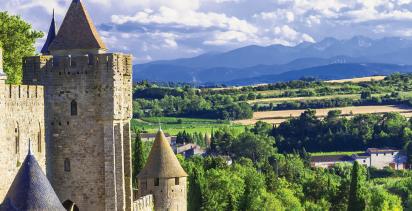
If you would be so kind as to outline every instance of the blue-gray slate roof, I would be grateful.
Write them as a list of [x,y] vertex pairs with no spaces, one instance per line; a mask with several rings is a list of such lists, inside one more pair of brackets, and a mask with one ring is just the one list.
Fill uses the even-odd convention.
[[0,211],[48,211],[66,211],[56,194],[46,176],[41,169],[38,163],[33,155],[30,152],[26,157],[15,178],[0,208]]

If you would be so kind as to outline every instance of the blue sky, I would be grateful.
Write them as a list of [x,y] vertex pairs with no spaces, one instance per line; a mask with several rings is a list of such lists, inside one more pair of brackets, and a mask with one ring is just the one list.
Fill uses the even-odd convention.
[[[135,58],[135,63],[140,63],[163,59],[190,57],[209,52],[224,51],[248,45],[270,45],[274,44],[295,45],[303,41],[310,42],[319,41],[326,37],[334,37],[340,39],[349,38],[356,35],[360,35],[376,38],[391,36],[408,37],[412,36],[412,0],[237,0],[82,0],[92,17],[101,35],[111,51],[119,51],[133,54]],[[11,13],[20,15],[36,29],[47,32],[53,7],[56,11],[57,24],[60,24],[69,5],[72,0],[0,0],[0,10],[5,10]],[[40,47],[44,40],[39,40],[37,44]]]

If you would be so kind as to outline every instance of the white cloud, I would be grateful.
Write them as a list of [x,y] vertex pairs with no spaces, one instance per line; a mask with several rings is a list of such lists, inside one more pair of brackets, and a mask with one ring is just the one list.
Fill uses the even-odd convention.
[[315,40],[309,35],[305,33],[300,33],[295,30],[287,25],[282,25],[284,26],[276,27],[273,30],[273,32],[276,36],[276,41],[282,40],[280,41],[283,41],[279,44],[293,45],[296,45],[297,43],[304,42],[315,42]]
[[[277,44],[294,45],[304,41],[312,42],[327,37],[347,38],[356,35],[363,35],[372,37],[393,36],[412,36],[411,28],[412,24],[412,0],[266,0],[262,1],[242,0],[83,0],[106,44],[114,51],[125,51],[135,54],[139,61],[144,61],[182,57],[188,57],[211,51],[221,51],[251,44],[266,45]],[[71,0],[0,0],[0,10],[6,10],[13,14],[18,14],[32,24],[35,29],[46,32],[49,26],[52,9],[56,8],[57,22],[61,22]],[[41,47],[45,38],[37,41],[36,46]]]
[[111,19],[113,23],[118,24],[122,24],[130,22],[134,23],[147,24],[157,24],[172,25],[178,27],[190,27],[211,28],[215,27],[226,30],[232,30],[239,31],[247,33],[255,33],[258,29],[244,20],[241,20],[235,17],[229,17],[225,14],[213,13],[214,12],[206,13],[194,11],[189,11],[185,13],[180,12],[171,8],[166,7],[162,7],[156,12],[152,10],[147,10],[141,11],[137,13],[133,16],[117,15],[113,15]]
[[209,45],[224,45],[236,43],[240,43],[248,41],[248,40],[252,38],[247,34],[242,32],[236,31],[228,31],[224,32],[216,32],[213,37],[213,39],[205,41],[204,44]]

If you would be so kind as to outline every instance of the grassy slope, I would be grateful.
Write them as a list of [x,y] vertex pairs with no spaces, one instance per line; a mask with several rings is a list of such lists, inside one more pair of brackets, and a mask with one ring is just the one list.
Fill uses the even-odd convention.
[[207,133],[211,134],[212,130],[216,130],[223,127],[229,127],[234,130],[238,133],[244,131],[244,126],[230,123],[230,121],[226,121],[209,119],[184,118],[167,117],[148,117],[150,118],[134,119],[132,121],[132,128],[144,130],[148,132],[152,133],[157,131],[159,127],[159,121],[163,130],[168,133],[172,135],[176,135],[179,131],[185,131],[191,133],[196,132]]

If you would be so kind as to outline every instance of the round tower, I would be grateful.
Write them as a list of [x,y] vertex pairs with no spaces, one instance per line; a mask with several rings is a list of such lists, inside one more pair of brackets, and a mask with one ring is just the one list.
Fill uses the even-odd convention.
[[155,211],[187,211],[187,190],[186,186],[187,182],[187,173],[183,170],[162,130],[159,130],[156,136],[155,140],[144,168],[141,171],[138,176],[139,191],[138,192],[140,197],[151,194],[154,196]]

